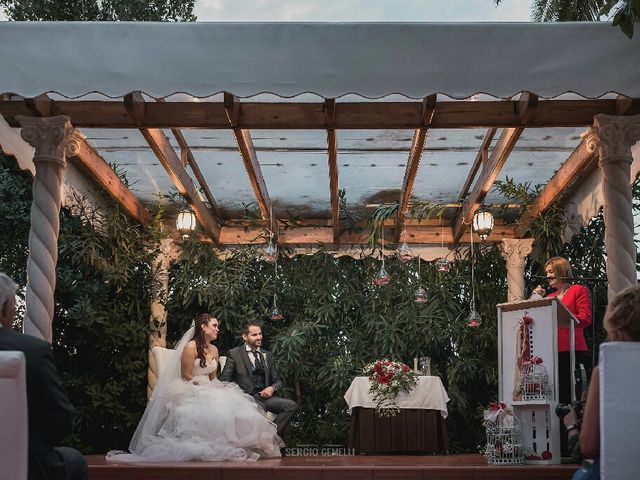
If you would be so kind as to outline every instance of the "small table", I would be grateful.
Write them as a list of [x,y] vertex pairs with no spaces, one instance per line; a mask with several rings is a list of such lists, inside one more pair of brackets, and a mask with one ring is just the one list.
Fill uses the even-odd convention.
[[366,377],[356,377],[344,396],[351,414],[348,448],[354,448],[357,453],[431,453],[446,452],[448,448],[448,440],[445,420],[448,414],[447,405],[449,398],[439,377],[431,376],[419,376],[417,384],[410,393],[400,392],[396,400],[401,412],[393,417],[380,417],[375,412],[375,404],[369,390],[371,381]]

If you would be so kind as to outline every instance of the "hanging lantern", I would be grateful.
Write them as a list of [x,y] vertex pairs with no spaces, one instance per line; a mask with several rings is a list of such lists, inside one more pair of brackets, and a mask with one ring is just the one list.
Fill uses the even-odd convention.
[[398,250],[398,256],[401,262],[407,262],[413,259],[414,256],[412,251],[406,241],[404,242],[403,242]]
[[490,210],[485,206],[481,205],[475,213],[473,217],[472,225],[474,230],[479,236],[482,241],[486,240],[490,234],[493,229],[494,225],[494,218]]
[[280,310],[277,305],[277,296],[278,295],[274,294],[273,306],[272,306],[269,317],[272,320],[276,321],[283,320],[285,317],[283,313]]
[[427,294],[425,290],[421,287],[417,287],[419,288],[415,291],[415,297],[414,299],[415,303],[420,304],[424,304],[427,300]]
[[176,222],[176,226],[177,230],[181,233],[183,239],[188,238],[191,233],[195,230],[197,224],[195,214],[191,210],[185,209],[180,212],[177,217]]
[[475,308],[475,302],[472,302],[471,307],[471,311],[467,318],[466,322],[466,326],[472,328],[476,328],[480,326],[482,322],[482,319],[480,315]]
[[383,264],[380,270],[374,279],[374,284],[378,286],[383,286],[389,284],[391,280],[391,278],[384,268]]
[[443,273],[449,273],[451,268],[450,262],[444,257],[442,257],[437,260],[436,264],[436,268],[438,272]]
[[273,265],[276,261],[278,252],[277,248],[277,244],[275,244],[270,241],[267,247],[263,250],[262,255],[262,259],[266,262]]

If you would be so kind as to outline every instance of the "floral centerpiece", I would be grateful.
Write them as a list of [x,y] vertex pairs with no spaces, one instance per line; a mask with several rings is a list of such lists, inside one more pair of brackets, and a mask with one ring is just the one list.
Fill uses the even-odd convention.
[[417,385],[418,374],[412,371],[409,366],[400,362],[396,362],[386,359],[382,359],[366,366],[363,371],[368,376],[371,381],[370,392],[376,405],[376,412],[382,416],[393,416],[400,412],[395,399],[400,391],[410,392]]

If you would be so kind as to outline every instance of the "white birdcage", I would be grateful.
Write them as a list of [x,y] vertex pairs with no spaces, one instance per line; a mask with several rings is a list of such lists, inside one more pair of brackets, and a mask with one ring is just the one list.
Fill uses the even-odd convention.
[[520,384],[521,400],[525,401],[536,400],[547,400],[549,397],[549,377],[545,366],[541,363],[536,363],[533,361],[524,365],[521,370],[521,380]]
[[509,465],[524,464],[524,451],[522,447],[522,439],[520,421],[513,411],[508,407],[501,408],[497,411],[485,411],[485,419],[484,424],[486,428],[487,442],[484,450],[484,454],[487,459],[489,464],[498,465]]

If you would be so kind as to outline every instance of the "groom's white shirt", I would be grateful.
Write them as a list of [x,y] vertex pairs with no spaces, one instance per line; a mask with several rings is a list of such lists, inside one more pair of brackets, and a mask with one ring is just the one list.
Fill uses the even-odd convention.
[[[249,345],[245,343],[245,348],[250,361],[253,367],[255,367],[255,358],[253,354],[251,353],[253,350]],[[261,355],[263,362],[263,363],[266,367],[266,357],[262,351],[260,347],[259,347],[255,350]]]

